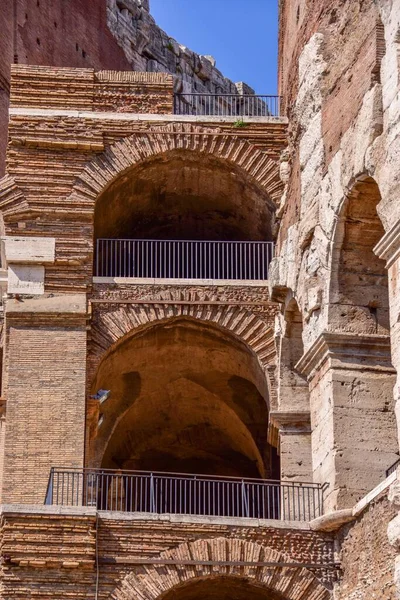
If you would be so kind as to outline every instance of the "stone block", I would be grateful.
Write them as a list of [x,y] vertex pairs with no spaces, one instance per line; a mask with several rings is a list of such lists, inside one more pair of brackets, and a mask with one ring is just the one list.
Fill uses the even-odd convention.
[[55,262],[55,238],[7,236],[2,238],[4,249],[5,257],[8,264],[12,263],[27,264],[50,264]]
[[44,284],[45,270],[42,265],[27,265],[11,264],[8,268],[8,282],[7,293],[13,294],[40,295],[44,293]]

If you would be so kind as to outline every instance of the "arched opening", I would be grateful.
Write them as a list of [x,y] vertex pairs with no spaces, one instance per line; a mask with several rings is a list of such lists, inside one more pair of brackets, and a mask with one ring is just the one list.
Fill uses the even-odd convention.
[[242,279],[265,279],[267,267],[272,255],[272,237],[274,206],[264,189],[240,167],[211,155],[180,149],[157,155],[134,167],[117,178],[97,199],[94,220],[94,236],[97,243],[95,267],[96,274],[101,276],[168,277]]
[[[320,370],[318,384],[312,385],[312,440],[314,456],[314,480],[327,482],[329,486],[325,499],[326,510],[336,510],[349,507],[385,479],[387,468],[394,463],[398,449],[393,394],[395,374],[391,361],[389,321],[388,280],[385,262],[376,256],[373,249],[385,233],[377,211],[381,197],[377,183],[369,176],[355,183],[343,206],[337,225],[332,255],[332,275],[328,308],[328,326],[321,338],[325,347],[326,365]],[[321,403],[329,400],[329,410]],[[322,409],[325,418],[319,417]]]
[[[247,345],[231,335],[205,323],[178,318],[160,324],[149,326],[134,335],[126,337],[109,352],[100,365],[93,386],[93,393],[100,389],[111,391],[107,400],[99,406],[97,421],[93,421],[89,435],[89,466],[121,472],[127,471],[256,479],[279,479],[279,462],[276,450],[267,441],[269,415],[267,382],[257,358]],[[159,483],[159,494],[165,493],[160,489],[165,483]]]
[[332,259],[333,273],[331,288],[331,325],[337,330],[359,333],[387,334],[389,330],[388,278],[384,260],[377,257],[373,249],[385,232],[376,210],[381,198],[378,186],[372,178],[368,177],[357,182],[346,201],[341,218],[338,223]]
[[137,469],[254,477],[275,475],[271,447],[266,443],[268,418],[268,395],[266,379],[255,356],[245,344],[215,327],[185,319],[177,319],[160,324],[150,326],[133,336],[129,336],[108,353],[99,368],[92,390],[110,389],[110,396],[101,408],[101,423],[93,440],[91,455],[91,464],[105,468]]
[[229,576],[222,576],[218,577],[209,577],[196,579],[183,584],[174,588],[160,597],[160,600],[265,600],[284,600],[284,596],[275,592],[270,591],[257,582],[248,578],[235,577]]

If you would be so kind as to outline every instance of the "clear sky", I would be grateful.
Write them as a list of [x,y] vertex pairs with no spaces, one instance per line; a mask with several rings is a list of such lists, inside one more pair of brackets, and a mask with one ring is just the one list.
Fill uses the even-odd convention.
[[227,77],[235,82],[245,81],[260,94],[276,94],[277,84],[277,40],[278,0],[150,0],[150,10],[157,23],[171,37],[199,54],[213,55],[217,62],[217,68]]

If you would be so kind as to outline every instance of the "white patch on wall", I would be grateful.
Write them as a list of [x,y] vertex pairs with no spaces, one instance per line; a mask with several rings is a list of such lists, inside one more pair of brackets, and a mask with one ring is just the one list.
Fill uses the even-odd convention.
[[8,285],[7,292],[10,294],[35,295],[40,295],[44,293],[44,284],[45,270],[42,265],[21,265],[13,264],[8,266]]

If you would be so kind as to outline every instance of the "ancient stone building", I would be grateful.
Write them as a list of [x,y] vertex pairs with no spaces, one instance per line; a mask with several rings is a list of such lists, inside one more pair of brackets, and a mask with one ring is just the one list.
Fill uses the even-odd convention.
[[[0,531],[0,596],[7,600],[45,599],[184,600],[394,600],[399,597],[400,487],[397,481],[399,398],[398,305],[400,139],[399,78],[400,0],[280,0],[279,98],[253,95],[247,87],[229,82],[215,68],[213,59],[195,55],[158,29],[144,0],[88,3],[74,0],[77,13],[63,10],[64,3],[19,0],[6,5],[0,68],[7,135],[6,175],[0,180],[2,309],[0,457],[1,516]],[[62,45],[57,30],[73,32]]]

